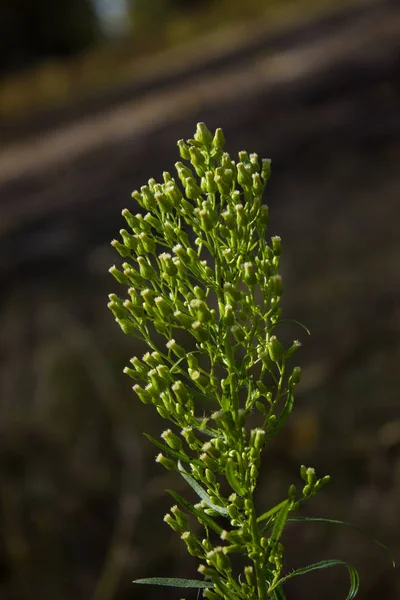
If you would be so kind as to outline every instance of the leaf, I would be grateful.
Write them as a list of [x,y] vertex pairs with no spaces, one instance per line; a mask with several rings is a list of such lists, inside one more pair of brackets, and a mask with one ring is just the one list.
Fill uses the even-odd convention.
[[241,485],[237,477],[235,470],[233,461],[229,458],[226,464],[226,477],[231,488],[240,496],[244,496],[246,492]]
[[204,512],[196,508],[176,492],[170,490],[166,490],[175,500],[179,504],[184,507],[187,511],[196,516],[201,523],[205,523],[219,535],[221,535],[223,530],[221,526],[208,515]]
[[257,522],[261,522],[267,519],[272,516],[282,508],[285,503],[287,503],[287,500],[285,500],[280,503],[272,508],[268,511],[259,517],[257,518]]
[[275,520],[272,532],[271,537],[274,542],[278,542],[281,536],[285,526],[290,508],[290,501],[286,499],[282,504],[281,508]]
[[308,335],[311,335],[311,333],[309,329],[302,323],[294,319],[281,319],[277,321],[275,325],[277,325],[281,323],[289,322],[294,323],[298,325],[306,331]]
[[292,411],[294,404],[294,396],[292,391],[288,390],[287,394],[287,398],[283,409],[278,419],[272,429],[268,433],[267,439],[269,439],[275,435],[281,428]]
[[131,583],[142,584],[146,584],[155,585],[176,587],[183,588],[208,588],[210,589],[214,587],[214,583],[197,580],[176,578],[161,578],[156,577],[152,578],[148,578],[135,580]]
[[388,547],[360,527],[351,523],[345,521],[333,519],[324,518],[300,517],[288,519],[288,522],[319,522],[344,525],[352,528],[362,533],[369,539],[374,543],[381,548],[388,554],[391,561],[393,567],[395,568],[396,564],[394,559]]
[[269,588],[268,592],[270,592],[287,581],[297,576],[305,574],[321,569],[337,566],[345,566],[348,570],[350,578],[350,588],[346,600],[353,600],[358,592],[359,586],[359,576],[357,570],[346,562],[341,560],[332,559],[318,562],[295,570],[277,581],[273,586]]
[[195,464],[199,466],[204,466],[202,462],[196,459],[192,458],[185,454],[174,450],[169,446],[152,437],[152,436],[148,434],[144,434],[147,439],[166,453],[178,460],[186,462],[190,464],[191,463]]
[[211,508],[220,514],[224,516],[230,516],[227,509],[217,505],[212,502],[209,496],[206,492],[190,474],[186,472],[182,465],[180,461],[178,461],[178,468],[180,473],[185,480],[201,499]]

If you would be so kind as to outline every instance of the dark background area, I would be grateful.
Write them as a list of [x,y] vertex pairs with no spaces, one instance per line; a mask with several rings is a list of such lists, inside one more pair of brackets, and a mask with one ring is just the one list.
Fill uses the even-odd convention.
[[[154,463],[155,450],[143,436],[143,430],[157,436],[166,426],[151,409],[139,403],[122,371],[129,358],[146,350],[120,332],[106,306],[108,293],[117,289],[107,270],[118,258],[108,244],[123,225],[121,209],[136,210],[130,192],[173,166],[178,157],[176,140],[191,137],[198,120],[223,129],[231,155],[245,149],[273,159],[273,175],[265,197],[271,213],[270,235],[282,236],[286,315],[305,323],[311,331],[311,338],[291,323],[282,334],[303,341],[297,358],[304,374],[290,422],[266,453],[258,499],[260,509],[267,508],[298,481],[301,462],[333,477],[328,488],[304,508],[304,516],[330,517],[355,523],[389,546],[395,558],[400,561],[400,416],[398,379],[400,316],[400,169],[400,16],[396,2],[323,3],[301,2],[230,4],[211,2],[138,2],[128,7],[126,28],[110,35],[103,16],[85,1],[56,3],[2,0],[0,9],[0,273],[2,291],[0,309],[0,597],[5,600],[124,600],[130,598],[181,598],[181,592],[132,587],[133,578],[159,575],[194,576],[196,565],[177,536],[161,520],[171,504],[164,490],[170,487],[190,496],[183,483]],[[362,580],[360,599],[399,599],[399,576],[382,551],[357,532],[329,525],[291,524],[285,536],[288,569],[326,558],[344,558],[359,569]],[[347,573],[333,570],[301,578],[287,588],[288,600],[334,600],[346,597]]]

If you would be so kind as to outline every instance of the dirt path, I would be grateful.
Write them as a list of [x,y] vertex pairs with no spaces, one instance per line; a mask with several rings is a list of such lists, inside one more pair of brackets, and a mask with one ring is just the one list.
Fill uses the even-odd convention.
[[[128,138],[140,136],[193,111],[223,104],[234,95],[245,102],[246,98],[265,90],[273,91],[282,86],[315,77],[334,67],[339,68],[349,62],[379,61],[386,53],[391,53],[400,36],[400,11],[394,10],[392,1],[372,7],[369,11],[361,10],[351,12],[347,18],[329,18],[317,24],[309,25],[271,41],[265,36],[265,32],[256,32],[256,36],[238,40],[239,51],[228,47],[217,50],[214,44],[209,45],[217,55],[215,60],[218,71],[204,73],[204,65],[194,65],[194,74],[186,72],[179,84],[172,86],[174,79],[171,75],[167,88],[141,93],[121,105],[106,109],[100,114],[39,134],[28,141],[5,144],[0,155],[0,185],[24,176],[77,158],[107,144],[123,143]],[[206,52],[204,59],[205,63],[211,58]],[[164,87],[166,79],[159,87]]]

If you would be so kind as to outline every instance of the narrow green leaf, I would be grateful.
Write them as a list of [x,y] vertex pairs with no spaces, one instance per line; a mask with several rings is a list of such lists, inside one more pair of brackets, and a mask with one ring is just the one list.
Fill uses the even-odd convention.
[[388,554],[391,561],[393,567],[395,568],[396,566],[395,560],[387,546],[372,536],[370,534],[360,527],[351,523],[345,521],[333,519],[323,518],[299,517],[297,518],[292,518],[288,519],[288,522],[320,522],[324,523],[345,525],[346,526],[354,529],[362,533],[369,539],[374,543],[381,548]]
[[201,523],[205,523],[220,536],[223,530],[221,526],[208,515],[204,512],[196,508],[182,497],[178,493],[171,490],[166,490],[175,500],[179,504],[182,506],[189,512],[198,518]]
[[337,566],[345,566],[348,570],[350,578],[350,588],[346,600],[353,600],[358,592],[359,586],[359,576],[357,570],[346,562],[341,560],[332,559],[330,560],[326,560],[315,563],[302,568],[297,569],[277,581],[268,591],[269,592],[277,588],[287,581],[297,576],[307,574],[317,570]]
[[259,517],[258,516],[257,521],[258,523],[268,519],[281,509],[286,502],[287,504],[287,500],[285,500],[280,503],[269,510]]
[[226,464],[226,477],[231,488],[240,496],[244,496],[246,492],[241,485],[237,477],[233,461],[229,458]]
[[285,526],[287,520],[290,507],[290,502],[291,501],[287,500],[282,503],[282,507],[281,507],[275,520],[272,532],[271,537],[274,542],[278,542],[281,536]]
[[199,497],[202,500],[211,508],[220,514],[224,516],[229,516],[227,509],[217,505],[212,502],[209,496],[203,488],[199,484],[190,474],[186,472],[182,465],[180,461],[178,461],[178,468],[180,473],[185,480],[196,493]]
[[154,438],[148,434],[144,434],[146,438],[150,441],[155,445],[161,449],[167,454],[178,460],[183,461],[190,464],[191,463],[195,464],[199,466],[204,466],[202,462],[196,459],[192,458],[185,454],[174,450],[167,445]]
[[214,583],[197,580],[174,578],[161,578],[156,577],[152,578],[148,578],[135,580],[131,583],[144,584],[175,587],[184,588],[208,588],[210,589],[214,587]]
[[309,329],[302,323],[294,319],[286,318],[285,319],[281,319],[278,321],[277,321],[275,325],[277,325],[281,323],[290,322],[298,325],[306,331],[308,335],[311,335],[311,333]]
[[286,401],[283,409],[280,415],[273,428],[268,431],[268,435],[267,439],[269,439],[275,435],[281,428],[292,411],[294,404],[294,396],[292,392],[288,390]]

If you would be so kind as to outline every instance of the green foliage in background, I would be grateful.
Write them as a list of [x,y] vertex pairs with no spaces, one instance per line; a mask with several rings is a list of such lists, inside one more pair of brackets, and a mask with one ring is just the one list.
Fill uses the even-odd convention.
[[301,344],[297,341],[285,348],[277,336],[277,327],[283,322],[280,302],[283,290],[280,273],[281,241],[277,235],[267,242],[268,207],[261,201],[271,172],[270,160],[242,151],[236,163],[224,149],[225,140],[221,128],[213,134],[200,122],[192,140],[177,142],[183,162],[176,163],[178,182],[168,173],[163,174],[163,184],[152,180],[132,195],[146,214],[122,211],[130,230],[120,230],[121,241],[115,240],[111,243],[125,260],[120,271],[115,265],[110,270],[118,282],[127,288],[127,299],[111,294],[109,306],[122,330],[146,342],[148,350],[143,357],[134,357],[125,372],[135,380],[134,391],[144,404],[153,405],[159,414],[172,424],[161,435],[161,441],[147,436],[161,450],[155,461],[181,476],[199,498],[195,505],[174,491],[168,491],[175,503],[163,520],[179,534],[189,553],[197,558],[203,580],[145,579],[136,582],[203,589],[204,597],[213,600],[284,599],[283,584],[289,579],[318,569],[340,565],[346,566],[350,576],[349,600],[356,595],[359,585],[357,570],[341,560],[326,560],[285,574],[282,536],[291,515],[329,482],[329,476],[317,477],[314,469],[300,466],[301,490],[292,485],[278,504],[267,507],[264,499],[256,498],[262,453],[269,440],[280,431],[293,409],[295,385],[300,381],[300,367],[289,367],[290,360]]

